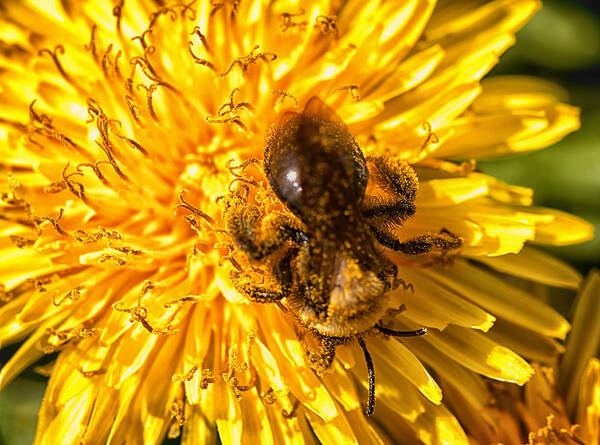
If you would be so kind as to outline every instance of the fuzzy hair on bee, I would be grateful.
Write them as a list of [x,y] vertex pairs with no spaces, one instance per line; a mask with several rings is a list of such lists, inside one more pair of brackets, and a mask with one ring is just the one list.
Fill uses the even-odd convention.
[[299,324],[320,339],[319,352],[307,351],[310,363],[317,371],[327,369],[335,358],[335,347],[356,340],[363,350],[369,373],[369,397],[366,412],[372,415],[374,408],[374,367],[366,345],[369,335],[420,336],[427,330],[395,331],[381,326],[381,320],[390,312],[398,309],[388,294],[401,283],[397,267],[385,253],[391,250],[407,255],[419,255],[434,251],[447,251],[459,248],[463,241],[449,232],[427,233],[401,242],[392,235],[391,229],[402,224],[415,213],[415,199],[418,188],[418,179],[413,169],[406,161],[385,157],[365,158],[358,143],[342,120],[319,97],[310,98],[302,111],[289,110],[283,113],[266,134],[263,165],[271,190],[283,205],[284,211],[268,215],[248,199],[246,184],[239,185],[226,200],[223,213],[226,228],[240,250],[244,251],[250,261],[269,265],[272,285],[254,283],[242,270],[233,270],[231,277],[235,288],[251,301],[265,304],[274,303],[293,316]]

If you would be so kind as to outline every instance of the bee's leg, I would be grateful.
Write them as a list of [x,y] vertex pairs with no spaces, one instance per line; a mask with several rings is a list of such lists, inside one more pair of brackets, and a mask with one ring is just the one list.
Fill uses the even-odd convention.
[[318,372],[322,372],[328,369],[332,364],[335,357],[336,346],[341,343],[337,338],[319,335],[320,344],[318,353],[306,349],[306,354],[311,367]]
[[373,362],[370,354],[362,337],[358,337],[358,342],[363,351],[365,362],[367,366],[368,378],[369,389],[368,390],[368,398],[367,405],[365,411],[365,415],[370,416],[374,414],[375,400],[375,374]]
[[273,273],[279,284],[279,288],[255,284],[251,277],[242,273],[237,270],[232,270],[231,276],[235,289],[252,301],[260,303],[274,303],[288,296],[292,290],[293,280],[291,265],[291,261],[297,252],[293,248],[283,259],[274,266]]
[[[415,172],[407,162],[402,160],[394,160],[387,157],[371,157],[366,159],[369,167],[370,181],[363,203],[362,215],[376,223],[379,218],[384,219],[386,223],[400,224],[415,213],[415,198],[418,188],[418,182]],[[387,194],[388,198],[381,198]]]
[[281,214],[263,217],[255,206],[244,203],[228,210],[226,216],[228,232],[233,236],[237,245],[247,253],[251,259],[260,260],[276,251],[289,239],[299,244],[308,243],[308,238],[293,219]]
[[371,226],[371,230],[380,244],[393,250],[401,252],[408,255],[418,255],[435,250],[448,251],[462,247],[462,238],[456,236],[446,230],[442,230],[439,234],[435,234],[427,233],[402,242],[385,232],[377,229]]
[[397,287],[399,282],[398,276],[398,267],[394,263],[382,256],[379,260],[383,262],[381,270],[378,276],[379,278],[385,285],[386,292]]

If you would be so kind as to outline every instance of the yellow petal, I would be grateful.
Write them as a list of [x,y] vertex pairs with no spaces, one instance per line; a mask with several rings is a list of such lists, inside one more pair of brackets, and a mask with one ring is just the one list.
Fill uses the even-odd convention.
[[511,350],[490,340],[484,335],[462,327],[449,326],[443,333],[431,332],[423,339],[430,343],[441,352],[453,358],[467,368],[491,378],[523,385],[533,374],[533,370],[528,363]]
[[425,369],[421,363],[410,350],[410,349],[403,344],[393,340],[383,341],[373,340],[368,343],[369,350],[374,354],[374,362],[384,364],[388,367],[394,368],[416,387],[428,400],[435,404],[440,404],[442,399],[442,394],[441,390],[435,381]]
[[469,441],[466,434],[458,421],[450,411],[443,405],[435,405],[428,407],[427,411],[420,416],[415,425],[415,429],[420,440],[427,445],[452,445],[456,444],[464,445],[468,445]]
[[489,394],[485,385],[480,377],[471,371],[464,367],[458,362],[448,355],[442,354],[430,343],[421,341],[406,343],[421,360],[434,370],[438,376],[452,385],[471,405],[477,409],[482,409],[486,407],[489,402]]
[[60,437],[61,443],[68,444],[80,444],[86,429],[86,418],[94,404],[93,389],[89,388],[87,392],[79,397],[75,397],[64,405],[59,413],[47,427],[43,432],[43,434],[36,437],[35,444],[50,444],[56,441],[56,438]]
[[456,263],[455,267],[447,270],[438,268],[424,269],[423,273],[432,277],[437,281],[494,314],[500,315],[503,319],[545,335],[560,338],[564,338],[570,328],[569,323],[557,312],[528,293],[510,285],[506,281],[480,269],[461,261]]
[[6,386],[16,376],[26,368],[44,355],[41,345],[41,341],[48,336],[47,329],[55,326],[68,315],[64,313],[60,313],[48,320],[36,329],[4,365],[0,371],[0,390]]
[[338,414],[330,394],[317,378],[305,361],[305,354],[300,343],[296,340],[288,340],[296,338],[292,326],[271,308],[258,307],[257,312],[272,330],[266,337],[266,345],[274,356],[282,375],[285,379],[286,384],[294,395],[310,409],[326,420],[332,419]]
[[384,102],[400,95],[410,90],[422,82],[429,76],[442,59],[444,52],[439,46],[432,46],[405,59],[391,75],[382,83],[373,90],[365,95],[365,100],[374,100]]
[[214,403],[216,414],[216,422],[220,439],[225,443],[241,443],[243,425],[241,409],[239,402],[233,398],[232,391],[222,382],[215,383]]
[[405,291],[399,288],[391,292],[392,297],[398,299],[398,307],[403,303],[406,307],[406,311],[403,315],[413,320],[418,324],[443,330],[449,323],[486,331],[494,324],[495,317],[451,291],[447,288],[424,276],[413,268],[399,267],[399,276],[407,282],[413,285],[414,292]]
[[434,206],[438,207],[456,204],[481,196],[485,196],[488,192],[487,181],[482,178],[468,178],[436,179],[420,182],[415,204],[417,208]]
[[565,349],[563,345],[557,341],[524,328],[501,320],[499,319],[488,333],[488,337],[492,340],[507,347],[531,361],[546,364],[551,364],[555,362],[560,355],[564,353]]
[[[390,408],[395,413],[410,422],[414,422],[419,415],[425,410],[425,400],[420,394],[412,383],[398,373],[396,367],[378,365],[374,360],[374,367],[376,375],[375,395],[376,397],[376,411],[378,406],[383,404]],[[368,384],[367,371],[363,353],[355,344],[351,348],[354,355],[355,365],[351,370],[363,387],[368,390]]]
[[357,391],[353,380],[341,364],[336,361],[332,366],[334,372],[325,374],[320,378],[327,389],[336,399],[339,404],[347,411],[353,411],[361,408]]
[[257,392],[256,387],[250,391],[244,393],[239,402],[241,410],[242,422],[242,443],[259,444],[275,444],[270,425],[265,411],[265,407]]
[[363,413],[359,408],[346,413],[346,417],[351,425],[357,439],[357,441],[360,445],[367,444],[378,445],[389,444],[390,442],[382,433],[379,429],[376,429],[376,424],[369,422]]
[[473,104],[473,108],[477,114],[484,114],[505,109],[537,109],[555,104],[560,101],[566,101],[568,98],[568,94],[564,88],[557,84],[544,79],[526,76],[516,76],[504,75],[487,78],[482,81],[482,93]]
[[579,109],[559,103],[560,99],[564,100],[566,95],[562,89],[547,81],[517,76],[501,76],[482,82],[482,92],[474,102],[472,108],[473,112],[454,121],[453,126],[455,132],[437,147],[435,155],[453,157],[492,157],[533,150],[547,146],[559,140],[567,134],[579,128]]
[[582,279],[580,274],[573,268],[566,263],[540,250],[530,247],[525,247],[517,254],[509,254],[501,256],[490,257],[480,256],[473,256],[472,258],[487,265],[500,272],[548,285],[573,289],[577,289]]
[[572,320],[573,328],[568,338],[567,349],[562,361],[559,376],[559,387],[562,393],[566,394],[566,400],[567,408],[570,413],[575,413],[578,393],[578,383],[588,363],[589,359],[597,355],[599,347],[600,331],[600,306],[597,301],[600,294],[600,272],[593,270],[585,280],[575,301],[575,309]]
[[209,422],[199,406],[191,406],[188,412],[188,418],[184,425],[184,429],[182,435],[182,445],[194,445],[200,443],[216,443],[217,438],[217,434],[215,425]]
[[553,218],[547,223],[540,223],[536,228],[535,242],[543,244],[562,245],[566,245],[583,242],[592,239],[594,230],[593,225],[578,217],[553,209],[542,208],[531,210],[551,216]]
[[598,445],[600,442],[600,360],[593,358],[589,360],[581,378],[577,414],[577,422],[581,427],[583,437],[589,441],[590,445]]
[[351,426],[341,410],[338,415],[326,422],[320,417],[307,410],[305,414],[313,430],[320,442],[325,444],[330,443],[359,444],[354,434]]

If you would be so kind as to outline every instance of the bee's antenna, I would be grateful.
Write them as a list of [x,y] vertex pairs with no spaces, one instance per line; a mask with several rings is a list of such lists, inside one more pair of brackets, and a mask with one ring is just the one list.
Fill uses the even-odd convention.
[[368,373],[369,390],[368,391],[368,400],[365,414],[369,416],[373,415],[374,411],[375,401],[375,376],[373,362],[371,356],[368,351],[365,343],[363,338],[359,336],[358,342],[361,347],[363,351],[367,367]]
[[386,328],[377,324],[374,326],[381,332],[387,335],[398,337],[411,337],[422,336],[428,332],[426,328],[419,329],[410,331],[398,331]]

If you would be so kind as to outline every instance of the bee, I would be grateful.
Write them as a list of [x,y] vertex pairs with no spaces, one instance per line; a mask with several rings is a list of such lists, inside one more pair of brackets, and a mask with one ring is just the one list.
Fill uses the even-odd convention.
[[233,270],[231,276],[236,289],[253,302],[277,304],[291,314],[320,340],[320,352],[307,352],[311,363],[316,370],[326,370],[334,360],[336,345],[357,340],[363,351],[369,374],[369,397],[366,411],[370,416],[374,409],[374,366],[363,338],[374,333],[406,337],[423,335],[427,330],[395,331],[381,326],[380,321],[393,307],[388,293],[399,285],[398,268],[384,253],[387,248],[408,255],[417,255],[436,250],[446,251],[460,247],[462,240],[446,231],[436,234],[429,233],[404,241],[399,241],[388,231],[391,227],[400,225],[415,213],[415,198],[418,187],[417,176],[409,163],[385,157],[365,157],[358,143],[344,123],[329,106],[317,97],[312,97],[302,111],[286,111],[266,134],[263,166],[272,190],[288,211],[274,214],[264,214],[240,192],[233,192],[225,205],[224,218],[227,229],[237,245],[253,261],[270,261],[276,286],[257,284],[241,270]]

